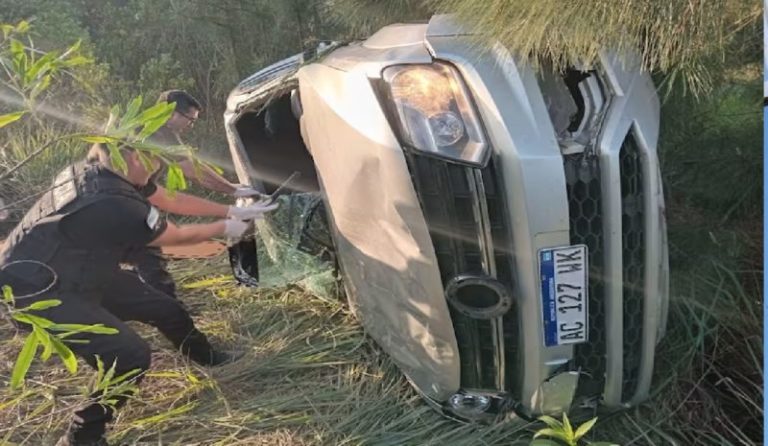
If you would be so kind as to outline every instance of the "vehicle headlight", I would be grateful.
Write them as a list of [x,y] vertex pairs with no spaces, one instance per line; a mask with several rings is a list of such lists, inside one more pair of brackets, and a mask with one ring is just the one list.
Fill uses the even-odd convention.
[[487,163],[490,151],[468,91],[456,69],[444,63],[435,63],[427,65],[401,65],[388,67],[383,72],[383,79],[388,89],[388,99],[392,102],[393,113],[402,142],[410,148],[426,154],[458,162],[482,167]]

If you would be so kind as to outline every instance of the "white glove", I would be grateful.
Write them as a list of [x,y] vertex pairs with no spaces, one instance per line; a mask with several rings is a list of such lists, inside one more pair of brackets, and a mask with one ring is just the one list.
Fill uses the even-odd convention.
[[225,229],[223,234],[226,238],[231,239],[240,239],[247,229],[249,225],[248,223],[237,220],[231,219],[227,219],[225,222]]
[[259,199],[264,196],[264,194],[250,186],[244,185],[238,185],[238,186],[232,195],[236,198],[241,198],[252,197],[256,199]]
[[274,210],[279,207],[279,203],[266,204],[265,200],[243,207],[230,206],[227,216],[239,220],[250,220],[263,218],[263,214]]

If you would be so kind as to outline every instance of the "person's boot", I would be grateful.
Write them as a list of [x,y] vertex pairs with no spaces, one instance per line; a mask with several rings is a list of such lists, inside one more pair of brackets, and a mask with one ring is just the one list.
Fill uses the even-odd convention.
[[107,440],[103,437],[96,440],[83,441],[81,440],[76,440],[72,432],[68,432],[59,439],[55,446],[109,446]]
[[224,365],[235,362],[244,356],[244,352],[240,351],[235,352],[229,351],[214,350],[211,355],[211,360],[208,366],[217,366]]
[[200,365],[211,366],[217,366],[231,363],[241,358],[245,354],[242,352],[231,352],[218,350],[214,349],[204,334],[195,328],[185,339],[180,348],[185,355]]
[[[66,432],[57,442],[55,446],[110,446],[105,437],[106,425],[112,420],[113,414],[113,410],[111,407],[103,406],[97,403],[93,403],[81,408],[74,413],[72,420]],[[122,397],[118,397],[117,406],[122,405],[126,400]],[[98,397],[98,393],[91,396]]]

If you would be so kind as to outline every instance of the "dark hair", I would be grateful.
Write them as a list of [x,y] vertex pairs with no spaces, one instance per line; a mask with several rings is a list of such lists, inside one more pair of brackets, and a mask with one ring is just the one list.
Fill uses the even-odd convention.
[[193,108],[202,111],[202,106],[198,100],[184,90],[169,90],[161,93],[158,99],[158,102],[176,103],[176,110],[182,113],[186,112]]

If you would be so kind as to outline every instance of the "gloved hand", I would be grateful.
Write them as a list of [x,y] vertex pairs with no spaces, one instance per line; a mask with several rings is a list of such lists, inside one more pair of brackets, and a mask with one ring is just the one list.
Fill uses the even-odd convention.
[[231,219],[225,220],[225,225],[224,236],[229,239],[240,239],[247,229],[249,225],[248,223],[242,221]]
[[239,184],[233,194],[234,198],[241,198],[252,197],[256,199],[263,198],[264,194],[255,189],[251,186]]
[[264,201],[260,201],[243,207],[230,206],[227,216],[239,220],[250,220],[263,218],[263,214],[274,210],[279,207],[279,203],[268,204]]

